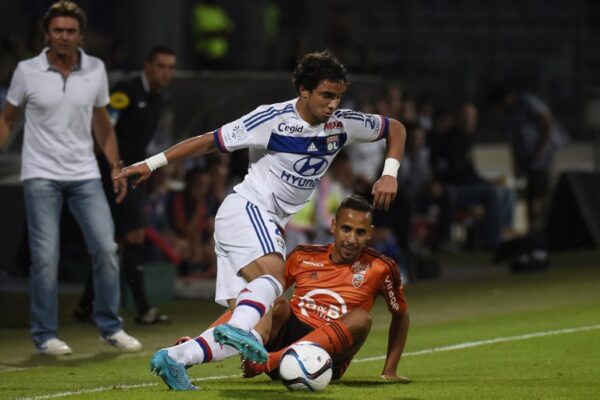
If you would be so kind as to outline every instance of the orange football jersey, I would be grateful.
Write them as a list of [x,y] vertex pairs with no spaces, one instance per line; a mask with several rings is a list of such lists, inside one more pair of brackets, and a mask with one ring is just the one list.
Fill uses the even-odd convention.
[[291,302],[292,311],[299,319],[314,327],[318,327],[332,320],[338,319],[344,314],[359,307],[367,311],[371,310],[377,295],[381,294],[385,299],[390,312],[398,314],[406,310],[407,306],[403,291],[399,268],[393,260],[370,248],[363,249],[358,260],[352,264],[335,264],[330,257],[334,244],[329,245],[304,245],[296,247],[292,253],[288,255],[286,265],[286,288],[296,284]]

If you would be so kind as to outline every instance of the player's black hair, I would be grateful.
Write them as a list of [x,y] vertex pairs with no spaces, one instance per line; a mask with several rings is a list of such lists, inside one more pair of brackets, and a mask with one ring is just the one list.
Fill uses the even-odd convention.
[[314,90],[321,82],[326,80],[341,83],[349,83],[347,70],[333,54],[328,50],[317,52],[307,54],[301,59],[296,68],[293,75],[293,84],[297,93],[300,93],[300,88],[303,87],[310,91]]
[[175,55],[175,53],[172,48],[169,47],[164,45],[154,45],[146,55],[145,60],[148,62],[152,62],[155,57],[159,54]]
[[353,194],[345,198],[340,204],[337,210],[336,215],[336,220],[343,209],[348,209],[370,213],[372,219],[374,214],[372,205],[363,197],[359,195]]
[[62,0],[52,4],[46,12],[42,20],[42,22],[45,32],[48,32],[49,26],[52,19],[58,17],[70,17],[74,18],[78,21],[81,32],[83,32],[87,25],[87,18],[85,13],[76,3],[71,1]]

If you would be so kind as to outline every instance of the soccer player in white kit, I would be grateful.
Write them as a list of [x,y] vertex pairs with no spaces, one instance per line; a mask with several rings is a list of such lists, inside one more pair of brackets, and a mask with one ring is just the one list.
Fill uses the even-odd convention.
[[382,175],[373,185],[373,207],[387,210],[397,192],[397,173],[404,148],[405,130],[401,122],[382,116],[349,110],[337,109],[349,82],[346,69],[329,50],[305,55],[295,69],[293,83],[299,97],[286,102],[262,106],[248,114],[215,130],[183,141],[165,151],[124,169],[117,178],[136,176],[134,187],[149,177],[152,171],[171,162],[215,151],[228,152],[249,147],[249,167],[246,177],[221,204],[215,219],[215,249],[218,259],[216,302],[226,305],[229,299],[234,312],[227,323],[209,329],[193,340],[156,352],[150,362],[151,368],[171,388],[177,390],[195,390],[186,373],[186,366],[218,360],[240,353],[246,358],[259,363],[266,362],[267,353],[253,328],[282,293],[286,253],[283,229],[290,218],[306,204],[334,158],[344,145],[386,139],[386,159]]

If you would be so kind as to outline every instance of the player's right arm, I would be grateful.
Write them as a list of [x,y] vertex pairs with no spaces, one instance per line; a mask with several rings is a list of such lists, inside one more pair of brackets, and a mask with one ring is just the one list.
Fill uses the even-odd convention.
[[4,147],[6,144],[15,121],[19,113],[19,108],[14,106],[7,102],[5,104],[3,112],[0,115],[0,149]]
[[175,161],[179,161],[184,159],[209,153],[218,150],[222,152],[228,152],[244,148],[257,147],[266,148],[271,130],[269,124],[258,124],[254,121],[262,121],[263,115],[270,116],[269,111],[262,111],[265,107],[261,106],[251,113],[235,121],[229,123],[216,130],[183,141],[163,152],[125,168],[118,177],[139,176],[134,182],[133,187],[147,179],[154,170]]
[[217,150],[217,146],[214,141],[213,132],[208,132],[201,135],[193,137],[178,143],[165,151],[149,158],[144,161],[136,163],[123,169],[114,179],[118,179],[131,176],[138,176],[132,185],[134,188],[149,177],[154,170],[169,163],[186,159],[195,156],[206,154]]

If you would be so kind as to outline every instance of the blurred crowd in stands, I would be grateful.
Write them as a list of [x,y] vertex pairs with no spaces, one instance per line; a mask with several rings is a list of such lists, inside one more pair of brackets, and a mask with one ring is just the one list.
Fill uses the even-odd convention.
[[[493,250],[504,240],[515,235],[514,224],[517,194],[508,176],[485,177],[478,171],[473,158],[473,147],[478,139],[478,106],[470,102],[441,107],[431,99],[416,99],[405,96],[400,86],[389,84],[374,98],[352,99],[351,107],[365,112],[386,115],[402,122],[407,127],[407,142],[399,176],[400,190],[392,211],[377,214],[375,219],[376,231],[372,245],[398,262],[403,268],[406,277],[415,277],[411,264],[425,252],[447,251],[454,252],[466,247],[473,249]],[[179,275],[192,278],[215,278],[216,260],[213,248],[214,217],[219,204],[239,178],[231,170],[240,155],[213,154],[209,157],[200,157],[192,163],[170,165],[155,172],[146,186],[139,189],[148,191],[148,201],[145,207],[147,219],[147,253],[149,258],[166,260],[177,266]],[[369,196],[370,188],[382,171],[385,142],[381,141],[369,145],[350,147],[338,156],[309,205],[294,217],[286,230],[288,251],[301,242],[325,243],[331,240],[329,224],[340,201],[351,192]],[[0,109],[3,103],[7,86],[17,63],[38,53],[43,44],[43,32],[37,31],[28,38],[7,34],[0,36]],[[86,34],[86,50],[104,60],[109,71],[125,67],[125,47],[117,41],[89,30]],[[534,212],[529,215],[528,226],[535,226],[539,216]],[[542,188],[537,191],[538,198],[545,198],[548,188]],[[547,185],[549,177],[544,175],[539,178]]]
[[[388,212],[377,212],[375,220],[376,230],[372,245],[402,265],[406,279],[418,277],[414,262],[430,252],[455,252],[465,248],[493,251],[501,241],[515,235],[514,219],[517,196],[506,176],[483,177],[476,168],[473,158],[473,146],[477,139],[478,109],[474,103],[463,103],[451,109],[437,109],[432,102],[420,102],[404,97],[400,87],[391,85],[371,101],[366,101],[359,106],[362,111],[390,116],[403,122],[407,129],[406,151],[399,175],[400,190],[393,209]],[[200,157],[187,164],[172,164],[155,172],[144,190],[148,190],[147,219],[148,254],[155,258],[164,258],[178,266],[180,274],[192,278],[213,278],[216,272],[212,238],[214,219],[217,207],[239,178],[230,174],[231,157],[240,156],[235,153]],[[358,193],[370,198],[370,188],[381,172],[386,143],[382,141],[369,145],[351,146],[338,155],[325,177],[320,181],[317,193],[308,205],[295,216],[285,229],[288,251],[300,243],[325,243],[331,241],[329,226],[339,203],[347,194]]]

